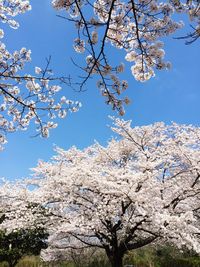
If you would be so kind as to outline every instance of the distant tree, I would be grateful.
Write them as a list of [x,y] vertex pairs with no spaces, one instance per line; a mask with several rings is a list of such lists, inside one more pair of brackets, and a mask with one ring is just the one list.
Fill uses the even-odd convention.
[[[31,51],[23,47],[18,51],[8,51],[4,42],[0,42],[0,149],[2,149],[4,144],[7,143],[6,134],[20,130],[26,130],[32,120],[36,125],[37,134],[40,134],[44,137],[48,137],[49,133],[49,129],[55,128],[58,125],[54,122],[56,117],[64,118],[69,110],[73,112],[78,110],[80,103],[71,101],[63,97],[56,96],[61,89],[60,83],[68,83],[68,79],[65,77],[55,77],[50,68],[50,58],[48,59],[44,68],[35,67],[35,74],[26,74],[25,69],[25,64],[31,61]],[[31,9],[31,5],[29,4],[29,0],[7,0],[3,1],[0,1],[0,22],[9,25],[12,29],[17,29],[20,25],[12,18],[20,14],[25,13]],[[4,38],[4,32],[2,28],[0,28],[0,38]]]
[[[103,249],[113,267],[122,267],[123,257],[127,252],[150,244],[169,242],[180,248],[185,246],[200,253],[200,227],[196,215],[200,210],[200,128],[174,124],[166,126],[162,123],[157,123],[153,125],[132,128],[130,122],[116,119],[113,131],[121,136],[120,140],[112,139],[105,148],[97,144],[84,150],[72,148],[67,151],[57,149],[58,154],[53,158],[52,162],[44,162],[40,161],[38,167],[34,169],[36,175],[25,183],[34,185],[30,191],[23,186],[12,185],[5,183],[0,189],[2,211],[6,212],[7,219],[2,223],[0,227],[11,229],[29,226],[36,223],[47,228],[50,235],[48,249],[41,252],[43,259],[50,261],[67,256],[71,250],[79,251],[84,248],[95,247]],[[44,209],[46,213],[38,213],[39,207]],[[29,203],[34,203],[36,208],[31,208]]]
[[65,11],[67,15],[62,15],[62,17],[75,24],[77,32],[77,36],[74,40],[74,48],[77,53],[84,53],[85,63],[81,64],[77,64],[85,74],[80,81],[75,84],[79,85],[81,90],[89,78],[97,75],[99,79],[97,86],[102,94],[106,99],[106,103],[111,105],[113,109],[117,109],[122,116],[124,113],[123,104],[129,103],[128,98],[120,98],[121,93],[128,88],[128,84],[126,80],[121,79],[119,74],[124,71],[124,64],[113,62],[110,52],[111,46],[124,51],[126,55],[125,60],[132,63],[131,72],[135,79],[142,82],[148,80],[155,75],[155,70],[170,69],[171,63],[164,61],[165,52],[163,49],[164,43],[160,41],[165,37],[171,35],[183,26],[183,22],[177,20],[176,14],[186,14],[193,23],[192,32],[185,36],[187,43],[191,43],[198,39],[200,35],[200,4],[199,0],[168,0],[164,1],[158,0],[91,0],[53,0],[52,3],[55,9]]
[[48,235],[45,231],[44,229],[40,228],[36,229],[23,229],[14,231],[7,233],[3,231],[0,232],[0,261],[4,261],[8,262],[9,266],[10,267],[15,267],[18,262],[21,258],[27,255],[39,255],[41,250],[42,249],[46,249],[47,247],[47,241]]

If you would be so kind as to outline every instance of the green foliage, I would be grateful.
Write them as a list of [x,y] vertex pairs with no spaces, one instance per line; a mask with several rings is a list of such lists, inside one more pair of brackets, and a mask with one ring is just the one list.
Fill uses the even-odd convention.
[[168,245],[159,248],[151,247],[151,246],[136,250],[129,253],[125,256],[124,261],[125,264],[131,264],[135,267],[200,267],[200,257],[199,257],[192,252],[191,251],[187,251],[181,252],[173,247]]
[[199,259],[195,257],[196,258],[193,258],[189,257],[191,258],[176,259],[175,262],[174,266],[177,267],[200,267],[200,257]]
[[147,247],[144,249],[140,249],[133,251],[129,252],[124,258],[124,264],[127,264],[134,265],[134,267],[160,267],[159,263],[157,261],[157,257],[155,249],[151,247]]
[[200,258],[191,251],[184,250],[186,251],[181,252],[174,248],[169,246],[166,246],[158,250],[157,251],[157,256],[158,254],[157,260],[159,263],[161,267],[200,267]]
[[0,234],[0,261],[4,261],[8,262],[9,266],[11,267],[16,265],[20,258],[21,258],[26,255],[39,255],[39,254],[42,248],[43,249],[47,248],[47,242],[46,242],[48,235],[42,228],[39,228],[35,229],[23,229],[15,231],[8,233],[1,231]]

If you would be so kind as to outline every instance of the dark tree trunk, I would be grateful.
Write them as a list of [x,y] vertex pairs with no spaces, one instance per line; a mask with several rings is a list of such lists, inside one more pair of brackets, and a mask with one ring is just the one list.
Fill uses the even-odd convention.
[[109,256],[109,260],[111,264],[112,267],[123,267],[123,255],[119,253],[112,253],[114,254]]

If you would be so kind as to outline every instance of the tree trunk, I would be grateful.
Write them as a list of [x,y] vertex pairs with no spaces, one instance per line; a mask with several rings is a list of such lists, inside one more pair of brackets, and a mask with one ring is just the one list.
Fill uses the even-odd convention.
[[110,256],[109,259],[110,262],[112,267],[123,267],[123,255],[121,254],[114,254]]

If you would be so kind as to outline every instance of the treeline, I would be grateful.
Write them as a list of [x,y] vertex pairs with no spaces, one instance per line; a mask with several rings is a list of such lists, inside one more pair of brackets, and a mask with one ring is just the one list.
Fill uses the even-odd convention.
[[[168,246],[157,248],[149,246],[145,248],[136,250],[129,253],[125,256],[124,261],[124,266],[128,265],[132,265],[134,267],[200,267],[200,257],[195,254],[195,253],[187,251],[182,252],[172,247]],[[86,253],[82,251],[81,253],[75,252],[72,253],[69,261],[61,262],[45,263],[41,261],[39,257],[35,256],[27,256],[20,260],[16,266],[19,267],[111,267],[106,257],[102,252],[98,251],[92,251],[92,250]],[[8,264],[5,262],[1,262],[0,267],[8,267]]]

